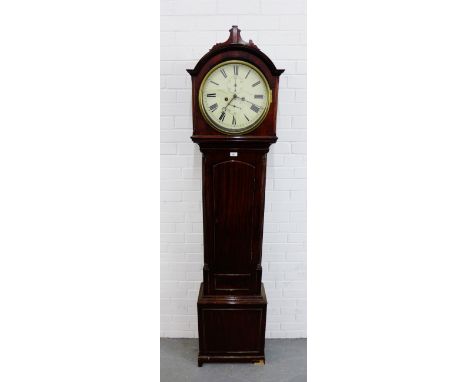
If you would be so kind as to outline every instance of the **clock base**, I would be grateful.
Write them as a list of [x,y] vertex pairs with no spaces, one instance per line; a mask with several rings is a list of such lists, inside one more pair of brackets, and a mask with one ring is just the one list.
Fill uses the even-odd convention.
[[267,298],[262,284],[260,295],[245,295],[241,296],[227,295],[204,295],[202,282],[200,289],[197,306],[198,310],[199,349],[198,367],[207,362],[265,362],[265,356],[264,351]]

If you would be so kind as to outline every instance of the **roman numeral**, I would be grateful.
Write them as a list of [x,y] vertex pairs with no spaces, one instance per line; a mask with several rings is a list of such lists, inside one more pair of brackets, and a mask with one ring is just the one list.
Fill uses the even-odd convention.
[[239,67],[238,65],[233,65],[233,69],[234,75],[238,75],[238,71]]
[[250,121],[248,117],[244,114],[244,117],[248,120],[246,121]]
[[257,105],[253,104],[252,104],[250,108],[252,110],[257,113],[258,113],[258,112],[260,109]]
[[226,115],[225,112],[222,112],[219,118],[219,120],[223,121],[224,123],[225,115]]
[[219,86],[219,84],[211,80],[209,81],[214,84]]
[[234,116],[233,115],[232,121],[232,125],[236,126],[236,120]]
[[210,106],[209,105],[209,109],[213,112],[218,108],[218,104],[216,103],[214,104]]
[[261,94],[257,95],[254,95],[254,98],[257,99],[262,99],[265,97]]
[[227,76],[227,75],[224,69],[220,69],[220,71],[224,77],[225,79]]
[[251,71],[252,70],[249,70],[245,77],[245,79],[248,77]]
[[255,82],[253,85],[252,83],[252,87],[254,87],[260,84],[260,81]]
[[[216,97],[216,93],[209,93],[208,95],[207,93],[207,97]],[[256,96],[255,97],[256,99]]]

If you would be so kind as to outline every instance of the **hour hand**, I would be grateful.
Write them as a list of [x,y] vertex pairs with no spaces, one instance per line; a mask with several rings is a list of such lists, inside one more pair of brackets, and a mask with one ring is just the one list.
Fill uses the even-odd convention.
[[263,109],[263,107],[261,106],[259,106],[251,101],[248,100],[244,97],[238,97],[241,101],[245,101],[251,103],[251,109],[255,111],[256,112],[257,112],[261,109]]
[[254,103],[248,100],[244,97],[239,97],[241,101],[246,101],[252,104]]
[[238,98],[236,94],[234,94],[230,101],[229,101],[225,107],[223,107],[223,110],[226,110],[229,105],[230,107],[231,102],[235,99]]
[[223,107],[222,110],[226,110],[227,108],[231,103],[234,99],[235,97],[236,99],[236,95],[234,95],[232,99],[231,97],[231,100],[226,104],[227,105]]

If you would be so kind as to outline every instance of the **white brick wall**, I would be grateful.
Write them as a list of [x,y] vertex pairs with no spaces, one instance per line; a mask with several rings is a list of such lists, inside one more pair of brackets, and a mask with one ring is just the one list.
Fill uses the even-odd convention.
[[279,143],[272,145],[268,158],[263,255],[263,277],[268,300],[266,336],[270,338],[293,337],[306,337],[306,113],[306,61],[305,0],[243,0],[234,2],[218,0],[161,0],[161,245],[161,337],[197,337],[196,299],[202,276],[203,251],[202,244],[201,171],[201,156],[197,145],[190,141],[192,131],[190,95],[191,81],[185,69],[192,68],[201,57],[215,43],[226,40],[231,25],[239,25],[244,40],[252,39],[273,61],[277,67],[286,69],[280,80],[277,134]]

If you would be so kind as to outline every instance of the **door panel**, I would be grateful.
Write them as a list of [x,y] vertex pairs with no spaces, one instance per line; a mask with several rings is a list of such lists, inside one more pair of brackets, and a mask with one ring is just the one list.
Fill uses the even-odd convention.
[[215,226],[214,231],[214,271],[219,272],[233,273],[251,270],[254,201],[256,184],[255,179],[255,167],[248,163],[235,160],[231,160],[215,164],[213,168],[213,210]]
[[266,305],[261,308],[254,307],[250,308],[201,308],[202,320],[201,337],[203,341],[202,346],[205,353],[221,353],[225,355],[240,353],[247,354],[263,354],[264,332],[262,329],[264,324],[266,309]]

